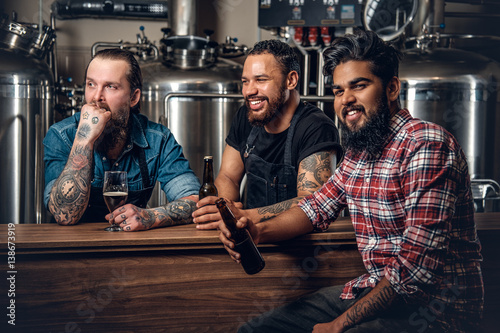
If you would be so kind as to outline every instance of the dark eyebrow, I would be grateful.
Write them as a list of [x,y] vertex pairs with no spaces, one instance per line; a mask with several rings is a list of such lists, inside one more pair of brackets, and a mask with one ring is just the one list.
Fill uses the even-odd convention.
[[[373,81],[373,80],[363,77],[359,77],[354,79],[350,81],[349,82],[349,86],[352,86],[358,84],[359,82],[366,81],[372,83]],[[343,89],[338,85],[332,84],[332,89]]]
[[[266,74],[258,74],[260,75],[255,75],[255,78],[259,79],[260,78],[269,78],[270,76]],[[242,75],[241,79],[247,79],[247,77],[243,76]]]

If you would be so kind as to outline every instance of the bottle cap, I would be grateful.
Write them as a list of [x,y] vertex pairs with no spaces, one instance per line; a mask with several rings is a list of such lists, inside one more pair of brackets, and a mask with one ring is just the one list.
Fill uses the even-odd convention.
[[213,159],[213,157],[211,156],[204,156],[204,159]]

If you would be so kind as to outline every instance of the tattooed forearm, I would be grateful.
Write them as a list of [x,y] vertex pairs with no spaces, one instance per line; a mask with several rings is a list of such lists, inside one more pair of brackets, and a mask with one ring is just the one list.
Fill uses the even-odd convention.
[[192,213],[196,208],[196,204],[194,201],[187,199],[179,199],[169,203],[163,207],[155,209],[155,214],[156,218],[159,222],[157,227],[162,227],[183,224],[188,224],[193,222]]
[[359,323],[375,316],[386,310],[398,299],[398,295],[390,285],[386,285],[381,288],[372,290],[372,295],[369,294],[353,305],[346,313],[346,319],[342,325],[346,328],[351,327]]
[[87,124],[82,124],[78,130],[77,133],[77,139],[84,139],[88,138],[88,136],[91,130],[90,126]]
[[257,213],[262,216],[260,220],[258,221],[262,222],[266,220],[270,219],[291,208],[292,207],[297,205],[298,203],[302,198],[303,197],[297,197],[292,199],[291,199],[281,202],[268,206],[262,207],[257,209]]
[[92,150],[85,146],[74,146],[64,169],[59,177],[55,182],[51,192],[48,208],[53,215],[57,223],[62,224],[76,224],[83,214],[87,205],[90,193],[90,186]]

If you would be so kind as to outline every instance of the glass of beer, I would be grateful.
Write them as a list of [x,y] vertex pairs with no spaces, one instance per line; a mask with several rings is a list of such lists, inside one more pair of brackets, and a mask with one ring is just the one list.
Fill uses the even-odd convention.
[[[126,203],[128,195],[128,190],[127,171],[105,171],[104,180],[103,190],[103,194],[104,200],[110,212],[112,212]],[[122,231],[122,228],[118,224],[114,224],[104,229],[107,231]]]

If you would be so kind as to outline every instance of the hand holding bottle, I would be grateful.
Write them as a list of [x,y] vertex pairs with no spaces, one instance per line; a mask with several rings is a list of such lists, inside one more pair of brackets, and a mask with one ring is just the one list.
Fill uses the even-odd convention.
[[238,220],[235,218],[232,212],[228,207],[225,200],[221,198],[215,201],[224,222],[219,225],[221,231],[219,237],[228,252],[233,259],[234,260],[242,265],[247,274],[255,274],[259,272],[264,268],[265,262],[256,246],[252,236],[256,236],[257,230],[251,221],[243,217]]
[[[198,229],[203,229],[207,230],[212,229],[217,229],[222,220],[218,209],[215,205],[215,201],[219,199],[219,197],[210,196],[202,199],[197,203],[197,210],[192,213],[193,221]],[[233,202],[226,199],[226,201],[230,206],[232,211],[237,218],[242,217],[242,212],[243,204],[240,202]]]

